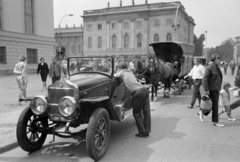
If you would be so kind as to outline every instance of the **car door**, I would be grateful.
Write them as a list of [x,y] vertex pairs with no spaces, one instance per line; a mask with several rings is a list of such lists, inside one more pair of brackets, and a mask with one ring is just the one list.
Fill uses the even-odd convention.
[[124,108],[130,108],[132,107],[131,94],[131,93],[127,88],[124,82],[119,78],[114,78],[114,80],[112,86],[113,93],[111,99],[111,100],[113,104],[114,105],[118,104],[120,102],[124,102]]

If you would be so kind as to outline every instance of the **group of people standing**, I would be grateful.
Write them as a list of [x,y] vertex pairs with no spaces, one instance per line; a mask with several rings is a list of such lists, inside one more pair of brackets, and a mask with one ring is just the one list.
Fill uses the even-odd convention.
[[[235,87],[231,87],[231,84],[227,82],[223,82],[223,77],[220,67],[221,69],[221,60],[219,55],[214,53],[211,57],[211,64],[207,67],[206,68],[202,65],[200,64],[199,59],[196,60],[194,66],[188,75],[185,76],[185,78],[190,76],[193,80],[194,89],[191,103],[188,107],[192,109],[193,108],[196,101],[196,99],[198,99],[199,105],[196,107],[200,107],[200,111],[198,113],[199,116],[201,121],[204,122],[203,117],[203,116],[207,116],[212,110],[212,121],[214,126],[215,126],[221,127],[225,125],[219,123],[219,116],[226,111],[228,118],[229,121],[233,121],[237,120],[233,118],[230,111],[240,106],[240,100],[230,104],[230,96],[229,91],[239,89],[240,85],[240,69],[239,70],[239,78],[237,75],[236,78],[235,83]],[[200,91],[201,84],[205,93],[206,94],[203,95],[209,97],[212,103],[212,107],[211,110],[209,110],[201,109],[201,101],[202,97]],[[222,100],[222,104],[225,110],[224,110],[219,113],[218,114],[219,104],[219,98],[220,96]],[[231,67],[232,71],[232,75],[234,74],[235,66],[236,65],[232,63]]]
[[[44,58],[40,58],[40,63],[38,64],[37,71],[37,75],[39,75],[40,74],[42,82],[42,91],[47,90],[47,83],[46,83],[48,74],[51,79],[53,84],[56,81],[61,79],[61,77],[66,77],[67,74],[66,73],[67,65],[66,60],[63,60],[62,63],[58,62],[55,56],[52,57],[52,62],[50,65],[50,70],[49,68],[47,63],[46,63]],[[20,106],[24,98],[28,98],[27,97],[26,91],[28,83],[27,70],[27,59],[26,55],[21,55],[19,59],[19,61],[15,66],[14,70],[13,71],[16,75],[16,80],[18,85],[19,91],[18,100]]]
[[221,62],[221,66],[222,66],[224,70],[224,74],[226,75],[227,74],[227,70],[229,66],[231,70],[231,74],[234,75],[235,70],[236,66],[236,64],[233,60],[229,62],[229,63],[225,61],[223,61]]

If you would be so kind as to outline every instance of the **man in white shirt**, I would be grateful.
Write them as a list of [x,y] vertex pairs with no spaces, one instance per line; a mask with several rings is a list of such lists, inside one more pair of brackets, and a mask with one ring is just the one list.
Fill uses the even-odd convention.
[[189,74],[188,74],[183,78],[186,78],[190,76],[193,80],[194,88],[191,104],[187,107],[192,108],[193,108],[196,100],[197,98],[199,102],[199,107],[200,105],[201,99],[201,95],[200,90],[199,90],[202,83],[202,79],[204,75],[205,71],[205,67],[204,66],[200,64],[200,60],[199,58],[195,60],[194,61],[195,65],[194,66],[191,70]]
[[130,69],[126,69],[128,68],[127,63],[123,62],[119,63],[119,69],[120,71],[113,76],[121,78],[124,82],[128,90],[132,93],[133,97],[132,98],[133,110],[133,114],[138,130],[139,133],[136,134],[137,137],[141,137],[144,138],[148,137],[150,132],[151,132],[151,119],[150,110],[149,93],[147,89],[140,83],[136,80],[136,78]]
[[129,68],[133,73],[135,68],[134,65],[134,60],[131,60],[130,64],[129,62]]

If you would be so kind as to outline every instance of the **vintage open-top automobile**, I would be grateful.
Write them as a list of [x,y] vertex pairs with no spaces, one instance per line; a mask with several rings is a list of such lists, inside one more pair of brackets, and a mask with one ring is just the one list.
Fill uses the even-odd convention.
[[[100,160],[105,154],[107,149],[110,136],[110,120],[121,121],[132,115],[131,108],[131,95],[122,81],[114,77],[115,68],[114,63],[114,57],[103,58],[97,57],[68,57],[68,67],[69,79],[57,81],[48,87],[48,95],[39,95],[32,98],[29,106],[24,109],[19,118],[17,125],[17,139],[19,144],[22,149],[28,152],[33,152],[41,148],[49,134],[53,135],[53,143],[56,136],[64,138],[78,137],[86,139],[86,147],[90,157],[95,160]],[[82,124],[88,124],[87,129],[83,129],[76,132],[71,130],[73,128],[79,129]]]

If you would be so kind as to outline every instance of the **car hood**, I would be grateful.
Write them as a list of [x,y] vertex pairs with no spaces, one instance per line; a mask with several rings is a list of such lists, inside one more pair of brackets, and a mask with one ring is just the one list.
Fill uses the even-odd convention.
[[93,73],[88,73],[84,74],[78,74],[71,77],[70,81],[78,86],[78,88],[80,92],[83,91],[94,88],[95,87],[96,87],[109,82],[111,79],[111,77],[106,75]]

